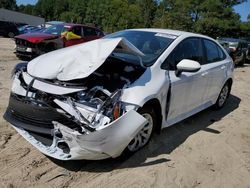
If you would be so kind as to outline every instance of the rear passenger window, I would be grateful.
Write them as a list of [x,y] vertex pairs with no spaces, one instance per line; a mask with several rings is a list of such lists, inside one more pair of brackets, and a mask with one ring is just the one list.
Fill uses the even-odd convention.
[[206,55],[206,62],[209,63],[220,61],[224,59],[225,59],[225,55],[221,48],[215,43],[212,41],[204,39],[204,44]]
[[84,36],[96,36],[96,32],[95,29],[85,27],[84,30]]
[[163,64],[162,68],[170,70],[176,70],[176,66],[181,60],[186,59],[193,60],[198,62],[202,64],[203,56],[202,58],[203,54],[200,39],[198,38],[188,38],[181,42],[172,52],[168,57]]

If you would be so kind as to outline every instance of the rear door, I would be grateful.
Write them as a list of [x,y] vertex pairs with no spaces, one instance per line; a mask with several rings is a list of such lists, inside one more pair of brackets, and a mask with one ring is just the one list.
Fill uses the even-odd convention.
[[207,70],[207,74],[205,76],[207,80],[207,90],[204,96],[204,97],[203,101],[212,103],[212,101],[216,99],[218,96],[227,76],[226,75],[227,68],[228,64],[228,60],[226,59],[226,55],[219,45],[214,42],[214,41],[207,39],[203,39],[204,50],[206,59],[204,65],[201,66]]
[[205,68],[201,68],[199,71],[194,73],[182,72],[180,76],[176,76],[175,72],[176,66],[181,60],[186,59],[194,60],[202,64],[203,62],[203,53],[201,39],[196,37],[192,37],[184,40],[178,45],[168,57],[164,63],[170,67],[166,68],[169,70],[169,74],[171,82],[171,94],[170,105],[168,113],[168,123],[171,124],[176,122],[190,115],[196,109],[202,104],[202,100],[205,94],[206,88],[207,87],[206,82],[207,82],[205,76],[204,76],[207,71]]

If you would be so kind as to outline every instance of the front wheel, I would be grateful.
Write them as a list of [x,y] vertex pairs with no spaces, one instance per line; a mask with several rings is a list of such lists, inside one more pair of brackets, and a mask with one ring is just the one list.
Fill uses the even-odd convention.
[[216,108],[214,109],[219,109],[223,107],[230,93],[231,88],[231,84],[230,86],[229,82],[226,82],[221,91],[216,102],[214,106]]
[[147,108],[145,107],[138,111],[148,122],[138,133],[131,141],[125,150],[125,153],[130,154],[135,152],[139,150],[145,146],[150,140],[152,136],[154,128],[156,124],[156,115],[153,109]]
[[8,35],[9,38],[14,38],[15,34],[13,32],[9,32]]

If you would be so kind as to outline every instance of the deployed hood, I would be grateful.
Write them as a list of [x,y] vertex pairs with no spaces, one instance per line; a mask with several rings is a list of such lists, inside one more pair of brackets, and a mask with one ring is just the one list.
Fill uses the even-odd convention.
[[17,39],[23,39],[28,41],[32,43],[38,43],[44,40],[52,39],[57,38],[59,37],[56,35],[49,34],[43,33],[25,33],[27,34],[22,34],[15,37]]
[[124,38],[114,38],[112,39],[99,39],[78,45],[73,46],[51,52],[40,56],[34,59],[28,63],[27,71],[31,75],[35,77],[46,79],[57,79],[62,81],[66,81],[75,79],[79,79],[87,77],[95,71],[99,67],[103,64],[110,54],[114,51],[141,56],[145,55],[132,44]]

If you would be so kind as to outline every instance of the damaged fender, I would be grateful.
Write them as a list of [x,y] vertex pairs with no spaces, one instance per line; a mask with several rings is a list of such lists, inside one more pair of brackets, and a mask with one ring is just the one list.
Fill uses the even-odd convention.
[[[53,144],[50,146],[45,146],[26,131],[24,129],[13,126],[17,131],[36,148],[46,155],[61,160],[86,159],[96,160],[119,156],[130,142],[143,127],[147,123],[146,119],[134,110],[130,110],[122,116],[108,125],[104,128],[100,130],[86,134],[82,134],[67,127],[59,123],[54,122],[54,131]],[[68,145],[70,149],[69,153],[66,153],[61,149],[56,144],[64,142]],[[56,134],[59,130],[62,135],[62,138],[57,137]],[[130,123],[132,119],[133,123]]]

